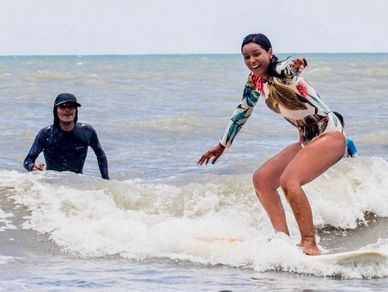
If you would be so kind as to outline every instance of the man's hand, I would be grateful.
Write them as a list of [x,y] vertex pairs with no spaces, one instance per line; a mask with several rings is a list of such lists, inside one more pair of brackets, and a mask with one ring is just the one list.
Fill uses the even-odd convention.
[[37,163],[36,165],[35,163],[32,169],[32,171],[43,171],[44,169],[44,167],[45,165],[41,163]]

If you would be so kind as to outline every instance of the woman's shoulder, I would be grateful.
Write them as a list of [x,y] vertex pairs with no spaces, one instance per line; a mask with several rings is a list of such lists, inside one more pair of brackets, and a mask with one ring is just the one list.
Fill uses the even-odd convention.
[[245,86],[245,88],[248,88],[258,92],[263,95],[264,95],[264,84],[262,78],[253,74],[254,73],[250,73],[247,79]]

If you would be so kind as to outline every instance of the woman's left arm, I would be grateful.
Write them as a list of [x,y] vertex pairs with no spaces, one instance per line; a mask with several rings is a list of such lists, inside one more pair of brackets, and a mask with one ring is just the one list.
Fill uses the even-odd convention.
[[305,58],[296,58],[298,59],[293,59],[291,64],[290,65],[290,69],[293,73],[294,71],[294,75],[298,75],[302,73],[302,72],[307,66],[307,62]]
[[296,76],[299,76],[302,72],[307,66],[307,62],[305,58],[301,58],[293,59],[287,58],[287,59],[276,64],[275,71],[281,76],[287,78],[292,78]]

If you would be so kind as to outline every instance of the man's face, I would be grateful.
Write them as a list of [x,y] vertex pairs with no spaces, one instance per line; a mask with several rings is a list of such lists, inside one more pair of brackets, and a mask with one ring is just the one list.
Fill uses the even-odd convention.
[[74,121],[76,112],[76,108],[75,104],[71,103],[66,103],[59,105],[57,108],[58,117],[60,121],[61,122],[65,123],[69,123]]

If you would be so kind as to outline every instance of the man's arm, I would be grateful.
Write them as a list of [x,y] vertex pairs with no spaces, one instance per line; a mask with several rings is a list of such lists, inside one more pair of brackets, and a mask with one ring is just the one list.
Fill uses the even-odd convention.
[[102,178],[105,179],[109,180],[108,167],[108,162],[105,153],[100,144],[96,131],[90,126],[91,132],[90,147],[92,148],[96,155],[101,175]]
[[46,135],[44,129],[42,129],[37,135],[25,159],[23,164],[24,168],[28,171],[39,170],[43,170],[44,166],[44,164],[35,164],[35,161],[43,149],[43,142]]

